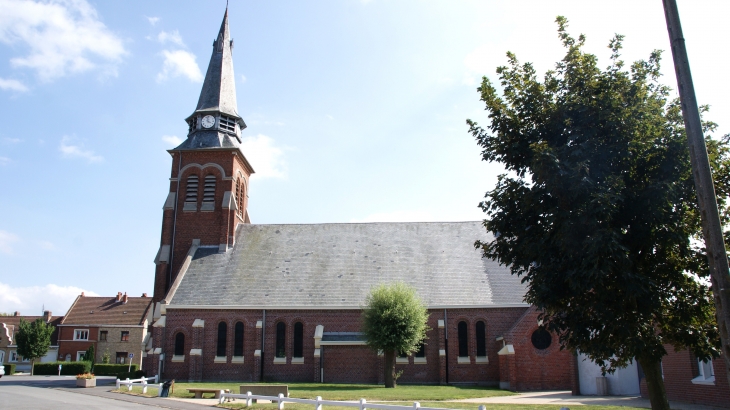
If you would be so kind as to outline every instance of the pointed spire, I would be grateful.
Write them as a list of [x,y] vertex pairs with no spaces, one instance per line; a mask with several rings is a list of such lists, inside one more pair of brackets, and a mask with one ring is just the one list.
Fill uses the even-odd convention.
[[197,106],[196,111],[216,111],[240,118],[237,111],[237,106],[235,84],[232,56],[233,41],[230,38],[228,19],[228,5],[226,9],[219,32],[213,44],[213,50]]

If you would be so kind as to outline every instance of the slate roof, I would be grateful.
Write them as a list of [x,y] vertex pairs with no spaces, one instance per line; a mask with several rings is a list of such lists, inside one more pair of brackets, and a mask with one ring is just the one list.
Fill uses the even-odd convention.
[[218,253],[218,247],[199,247],[169,304],[171,308],[176,305],[195,306],[227,306],[241,308],[357,308],[363,305],[366,295],[372,286],[386,282],[403,281],[415,287],[426,305],[432,308],[456,306],[522,305],[525,288],[517,277],[512,276],[507,268],[490,259],[482,258],[480,252],[474,248],[474,240],[490,238],[480,222],[429,222],[425,223],[379,223],[260,225],[249,224],[239,226],[234,248],[225,253]]
[[66,325],[142,325],[146,317],[148,308],[150,308],[152,299],[151,297],[129,297],[126,304],[121,301],[117,301],[117,297],[101,297],[79,296],[69,310],[61,324]]

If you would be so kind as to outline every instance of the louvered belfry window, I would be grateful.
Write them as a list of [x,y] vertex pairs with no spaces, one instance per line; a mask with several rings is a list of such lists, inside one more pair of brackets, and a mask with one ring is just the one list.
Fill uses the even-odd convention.
[[198,188],[199,180],[198,175],[191,175],[187,178],[186,193],[185,202],[197,203]]
[[203,202],[214,202],[215,198],[215,192],[216,180],[214,175],[208,175],[205,177],[203,197]]
[[234,119],[223,115],[221,115],[219,122],[219,128],[224,131],[230,132],[231,133],[235,133],[235,125],[236,123]]

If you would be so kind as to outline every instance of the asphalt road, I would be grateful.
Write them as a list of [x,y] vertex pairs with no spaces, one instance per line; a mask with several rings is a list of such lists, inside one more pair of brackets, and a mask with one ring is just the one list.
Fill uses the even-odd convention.
[[202,409],[207,407],[201,405],[170,400],[133,396],[110,392],[114,387],[114,377],[97,377],[97,387],[84,389],[75,387],[75,376],[3,376],[0,380],[0,409],[79,409],[90,410],[170,408],[179,409]]

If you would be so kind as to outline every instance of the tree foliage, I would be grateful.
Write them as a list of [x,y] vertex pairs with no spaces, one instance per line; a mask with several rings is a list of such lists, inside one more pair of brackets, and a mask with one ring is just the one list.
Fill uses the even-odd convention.
[[49,350],[51,343],[51,336],[55,329],[55,327],[46,322],[43,318],[39,318],[32,322],[28,322],[21,318],[19,324],[18,330],[15,334],[15,342],[17,346],[17,354],[26,359],[31,359],[31,375],[33,371],[33,364],[35,360],[44,356]]
[[424,342],[428,328],[426,324],[429,315],[426,308],[414,289],[401,281],[390,284],[382,284],[373,288],[367,296],[362,315],[362,327],[368,346],[377,351],[382,350],[385,356],[385,387],[395,387],[397,377],[395,373],[395,358],[398,353],[410,354],[418,350],[420,344]]
[[[659,83],[661,51],[653,51],[647,61],[636,61],[627,70],[619,56],[623,37],[617,34],[608,45],[612,52],[610,66],[601,71],[595,56],[582,51],[585,39],[582,34],[577,40],[567,33],[567,19],[558,16],[559,36],[568,53],[540,82],[531,63],[520,64],[515,55],[508,52],[509,65],[497,68],[503,97],[485,76],[479,89],[492,123],[485,129],[469,119],[470,131],[482,148],[483,160],[501,162],[510,173],[501,175],[495,188],[487,193],[480,206],[486,214],[485,228],[494,234],[494,240],[476,243],[487,257],[496,258],[529,285],[525,300],[541,309],[545,325],[558,334],[562,347],[583,352],[609,372],[637,359],[645,370],[654,408],[656,395],[665,396],[658,363],[666,353],[664,345],[691,349],[699,359],[718,355],[719,342],[706,257],[700,243],[701,226],[679,102],[668,100],[669,89]],[[728,138],[718,141],[707,138],[720,205],[727,223],[727,196],[730,191]],[[706,136],[716,125],[705,123]]]

